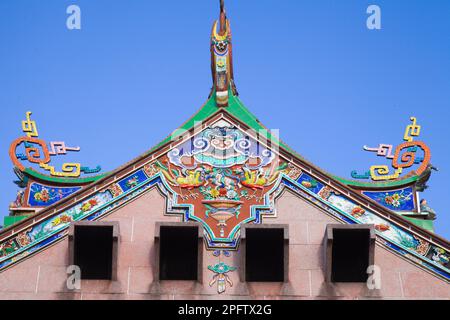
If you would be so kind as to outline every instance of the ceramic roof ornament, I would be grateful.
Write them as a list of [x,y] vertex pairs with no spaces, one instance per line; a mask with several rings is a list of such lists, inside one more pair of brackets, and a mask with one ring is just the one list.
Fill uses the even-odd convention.
[[[182,222],[197,221],[202,225],[205,247],[209,251],[223,250],[233,252],[239,249],[240,227],[245,224],[262,224],[266,218],[278,218],[275,202],[287,190],[310,205],[345,224],[374,224],[380,245],[448,282],[450,278],[448,261],[450,246],[447,240],[434,234],[424,221],[410,216],[420,214],[417,192],[423,189],[432,169],[422,163],[429,163],[429,151],[420,163],[411,160],[414,137],[418,136],[417,123],[413,122],[398,153],[385,151],[378,148],[376,152],[392,160],[399,170],[413,163],[420,169],[401,178],[376,181],[363,181],[347,180],[333,175],[307,161],[263,125],[242,103],[234,86],[230,21],[229,23],[222,0],[220,6],[220,18],[214,24],[210,40],[213,86],[210,96],[200,110],[162,141],[139,157],[108,173],[83,181],[78,177],[65,177],[46,175],[18,167],[27,188],[23,198],[18,196],[15,202],[29,205],[45,199],[50,204],[12,227],[8,227],[0,232],[0,271],[24,260],[67,236],[67,229],[72,222],[100,220],[135,200],[153,188],[158,188],[165,202],[165,212],[151,213],[178,217]],[[220,269],[212,266],[220,291],[226,289],[228,275],[234,274],[218,261]],[[25,151],[23,156],[48,167],[51,146],[42,145],[44,160],[39,162],[37,152]],[[37,131],[30,118],[25,121],[26,133],[30,135],[17,142],[37,143]],[[22,156],[13,147],[12,157],[19,161]],[[67,146],[58,150],[55,145],[54,154],[68,151]],[[418,148],[428,151],[424,144],[418,144]],[[439,259],[433,258],[439,251]],[[410,155],[404,157],[400,151]]]
[[230,89],[235,96],[237,93],[234,83],[232,57],[232,37],[229,19],[228,21],[223,0],[220,0],[220,13],[219,20],[214,22],[211,34],[211,64],[213,80],[213,92],[218,107],[224,107],[228,106],[229,91]]

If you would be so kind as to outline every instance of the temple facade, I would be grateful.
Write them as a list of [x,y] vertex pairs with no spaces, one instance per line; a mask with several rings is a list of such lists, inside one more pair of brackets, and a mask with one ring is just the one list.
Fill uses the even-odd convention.
[[309,162],[278,138],[276,133],[266,128],[241,102],[234,82],[231,27],[221,0],[219,20],[213,24],[210,42],[213,85],[209,98],[201,109],[170,135],[146,153],[111,172],[102,173],[99,165],[66,162],[61,165],[53,159],[81,151],[79,146],[68,146],[62,141],[46,141],[41,138],[31,112],[26,113],[21,127],[24,135],[12,142],[9,152],[17,178],[18,192],[0,234],[0,299],[423,299],[450,299],[450,243],[434,233],[433,222],[437,215],[420,196],[433,170],[430,148],[419,139],[421,127],[415,117],[409,118],[399,145],[384,144],[374,147],[364,146],[364,151],[375,153],[380,163],[365,170],[352,170],[350,180],[328,173]]

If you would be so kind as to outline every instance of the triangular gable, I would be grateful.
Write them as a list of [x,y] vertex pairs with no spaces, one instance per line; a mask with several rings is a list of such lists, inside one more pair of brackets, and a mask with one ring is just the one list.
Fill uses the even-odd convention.
[[240,101],[234,83],[232,59],[231,29],[222,2],[220,16],[220,28],[215,22],[211,35],[211,63],[213,79],[213,88],[206,104],[177,130],[145,154],[110,173],[81,181],[41,176],[24,168],[23,172],[39,180],[62,184],[91,184],[0,233],[0,271],[6,269],[66,237],[68,227],[72,221],[102,219],[153,188],[158,188],[166,199],[166,215],[180,215],[184,221],[197,221],[202,223],[208,249],[224,248],[235,251],[239,245],[240,227],[247,223],[262,223],[265,218],[276,218],[275,202],[285,189],[343,223],[354,224],[359,223],[376,225],[378,243],[422,268],[449,282],[450,277],[449,262],[450,258],[448,241],[414,225],[385,207],[356,191],[360,187],[390,187],[404,186],[424,178],[417,175],[403,180],[362,185],[333,176],[308,162],[264,127],[258,120]]
[[[195,220],[203,223],[207,246],[211,249],[218,248],[237,249],[239,242],[239,229],[242,223],[262,223],[265,217],[276,217],[275,200],[285,188],[344,223],[367,223],[375,225],[379,243],[423,268],[449,281],[450,275],[448,263],[449,249],[448,242],[412,225],[405,220],[302,161],[281,146],[278,151],[275,139],[258,139],[255,131],[248,131],[249,127],[224,109],[216,109],[215,113],[192,129],[180,139],[174,137],[151,152],[133,161],[82,191],[5,231],[0,236],[0,268],[4,269],[65,237],[70,222],[82,220],[98,220],[156,186],[167,197],[167,213],[183,216],[184,221]],[[257,152],[249,148],[233,149],[234,153],[221,159],[219,150],[226,151],[226,135],[233,136],[233,142],[257,146]],[[201,141],[208,143],[210,148],[215,143],[222,143],[218,149],[196,149]],[[194,149],[188,150],[190,144]]]

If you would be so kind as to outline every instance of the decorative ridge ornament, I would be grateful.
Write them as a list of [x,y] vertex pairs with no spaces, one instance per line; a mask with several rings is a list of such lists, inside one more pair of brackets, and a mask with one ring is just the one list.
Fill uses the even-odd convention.
[[62,171],[57,171],[54,166],[50,165],[52,157],[65,155],[69,152],[76,152],[80,151],[80,147],[68,147],[64,141],[51,141],[48,146],[46,141],[40,140],[36,122],[31,120],[32,111],[26,112],[26,120],[22,121],[22,130],[26,135],[17,139],[10,144],[9,155],[15,167],[23,173],[26,169],[22,161],[27,161],[50,173],[50,176],[56,177],[75,178],[79,177],[82,173],[87,174],[96,173],[101,170],[100,165],[93,169],[86,167],[82,167],[80,163],[62,163]]
[[[380,245],[448,282],[450,278],[450,247],[447,241],[394,216],[389,207],[368,203],[355,190],[339,183],[331,176],[307,161],[270,133],[271,143],[267,142],[268,131],[245,107],[233,91],[232,73],[225,68],[228,83],[227,92],[228,106],[226,110],[217,109],[215,86],[207,102],[198,113],[179,128],[188,134],[178,141],[171,135],[141,156],[129,162],[76,194],[64,184],[44,185],[39,181],[32,181],[33,176],[26,171],[22,174],[29,175],[28,190],[25,194],[17,193],[16,200],[18,206],[28,201],[29,207],[55,205],[37,213],[34,217],[2,232],[0,243],[0,272],[38,253],[45,254],[45,249],[68,236],[67,230],[73,221],[98,221],[133,202],[152,190],[156,191],[164,198],[164,216],[180,217],[181,222],[195,221],[201,223],[206,247],[218,259],[208,264],[208,270],[213,274],[208,286],[216,285],[218,294],[224,292],[238,279],[234,265],[240,239],[240,227],[244,224],[262,224],[266,218],[271,219],[278,217],[276,202],[286,191],[326,215],[347,224],[374,224]],[[414,188],[387,193],[383,199],[393,208],[412,210],[409,201],[414,195]],[[218,31],[216,22],[213,31],[214,40],[232,38],[221,0],[221,23]],[[231,51],[227,51],[228,67],[231,72]],[[80,167],[80,171],[94,171],[98,168]],[[73,194],[66,201],[58,202],[69,194]],[[21,161],[29,159],[24,151]],[[202,126],[198,126],[199,119],[203,121]]]
[[365,146],[363,148],[365,151],[376,152],[378,157],[384,157],[387,159],[392,159],[391,167],[392,166],[394,170],[391,174],[388,165],[372,165],[369,170],[361,174],[354,170],[351,174],[352,178],[359,179],[367,179],[371,178],[374,181],[380,181],[395,180],[399,179],[401,175],[405,173],[404,169],[410,168],[417,164],[418,166],[413,172],[420,177],[431,165],[431,153],[429,148],[423,141],[414,141],[414,137],[419,137],[421,130],[421,126],[417,125],[417,121],[416,117],[410,117],[411,124],[406,127],[403,138],[404,142],[398,145],[393,153],[393,145],[389,144],[379,144],[379,146],[373,148]]
[[[446,281],[450,280],[449,248],[448,242],[391,216],[392,211],[386,212],[378,207],[359,201],[353,190],[334,184],[332,179],[316,176],[309,166],[296,164],[269,147],[249,133],[237,128],[241,123],[233,121],[230,117],[225,120],[212,119],[202,131],[191,133],[190,138],[180,142],[167,149],[159,150],[137,166],[129,165],[127,172],[113,181],[104,181],[88,186],[89,192],[80,195],[72,201],[55,206],[52,210],[44,210],[38,213],[32,223],[23,224],[3,233],[0,242],[0,272],[44,249],[67,235],[67,229],[72,221],[91,221],[100,220],[118,208],[125,206],[156,187],[165,198],[165,216],[182,216],[182,221],[196,221],[202,224],[206,249],[212,251],[217,260],[209,264],[208,270],[213,273],[208,286],[217,286],[217,292],[224,292],[234,283],[233,260],[228,253],[238,249],[240,236],[240,226],[250,223],[261,224],[264,219],[278,217],[276,202],[285,190],[290,192],[343,222],[349,224],[374,224],[380,244]],[[64,196],[69,191],[32,185],[32,201],[53,201]],[[385,199],[392,207],[405,208],[414,192],[413,188],[386,195]],[[206,208],[212,199],[218,205]],[[19,205],[22,201],[19,193],[16,198]],[[243,202],[240,208],[234,205],[239,201]]]
[[[213,92],[215,96],[216,103],[218,107],[224,107],[228,106],[228,101],[229,89],[231,89],[233,94],[237,94],[234,84],[232,60],[232,54],[231,31],[229,20],[227,18],[223,0],[220,0],[220,16],[219,21],[214,22],[211,34],[211,42],[210,46],[211,52],[211,64],[213,80]],[[217,25],[220,21],[219,31],[217,31]]]
[[[27,111],[25,120],[21,122],[23,135],[12,142],[9,149],[9,154],[14,166],[14,172],[19,179],[13,182],[21,189],[17,193],[16,198],[9,206],[10,212],[10,216],[19,216],[23,218],[35,213],[38,208],[44,208],[54,204],[61,200],[82,189],[84,185],[101,178],[103,174],[95,175],[101,171],[101,166],[91,167],[83,166],[79,163],[71,162],[52,162],[55,157],[59,158],[70,152],[78,152],[82,149],[78,146],[69,146],[63,141],[46,141],[40,138],[36,122],[31,119],[32,111]],[[4,225],[8,226],[16,222],[13,220],[5,219]]]

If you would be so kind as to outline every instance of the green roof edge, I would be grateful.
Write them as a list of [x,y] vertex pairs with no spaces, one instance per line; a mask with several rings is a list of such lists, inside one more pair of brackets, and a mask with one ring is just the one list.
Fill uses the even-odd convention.
[[414,217],[401,216],[416,225],[425,229],[433,233],[434,233],[434,221],[432,220],[428,220],[413,218]]
[[376,182],[366,182],[346,179],[335,175],[330,175],[331,177],[347,185],[357,187],[380,188],[386,188],[403,186],[406,184],[408,184],[416,182],[419,178],[419,176],[413,176],[406,179],[392,181]]
[[109,174],[109,172],[104,173],[99,175],[83,178],[65,178],[53,177],[37,172],[34,170],[30,168],[26,168],[24,172],[29,175],[35,178],[48,182],[64,184],[85,184],[89,183],[94,182],[101,179]]
[[[324,171],[324,173],[344,184],[355,187],[380,188],[388,188],[397,187],[416,182],[419,178],[419,176],[413,176],[406,179],[398,180],[394,181],[372,182],[366,182],[346,179],[329,173]],[[265,129],[259,122],[255,116],[246,108],[237,96],[231,96],[229,108],[231,109],[226,109],[239,119],[254,129]],[[307,160],[279,139],[275,139],[277,143],[281,146],[287,151],[293,154],[303,160]]]
[[[256,131],[263,130],[267,133],[267,137],[293,155],[304,161],[309,162],[277,137],[273,136],[269,130],[261,124],[254,114],[249,111],[241,101],[237,95],[234,95],[231,89],[229,89],[229,102],[227,107],[219,108],[216,103],[214,89],[205,104],[189,119],[171,134],[159,143],[142,155],[144,157],[166,144],[172,141],[172,137],[177,137],[177,131],[181,133],[191,130],[195,126],[197,122],[202,122],[221,110],[225,110],[250,128]],[[420,176],[413,176],[403,180],[376,182],[366,182],[346,179],[329,173],[322,169],[323,173],[331,178],[351,187],[370,188],[389,188],[402,186],[413,183],[419,180]],[[108,172],[98,175],[90,177],[78,179],[51,177],[37,172],[28,167],[24,172],[30,175],[41,180],[57,183],[85,184],[97,181],[114,172]],[[433,232],[433,224],[417,219],[405,217],[409,221],[430,231]]]
[[[248,108],[244,105],[237,95],[233,94],[231,89],[229,89],[229,105],[223,109],[256,131],[261,130],[267,130],[268,134],[268,138],[277,143],[286,150],[302,160],[307,161],[306,159],[279,139],[271,135],[270,131],[261,124],[254,114],[250,112]],[[404,185],[416,182],[419,178],[419,176],[413,176],[403,180],[376,182],[366,182],[347,179],[331,174],[322,170],[325,174],[338,181],[349,186],[364,188],[388,188],[404,186]],[[187,131],[193,128],[196,122],[201,122],[220,110],[215,101],[214,89],[206,103],[201,107],[199,111],[175,131]],[[146,154],[152,153],[155,150],[172,140],[172,135],[170,135],[161,142],[149,150]]]

